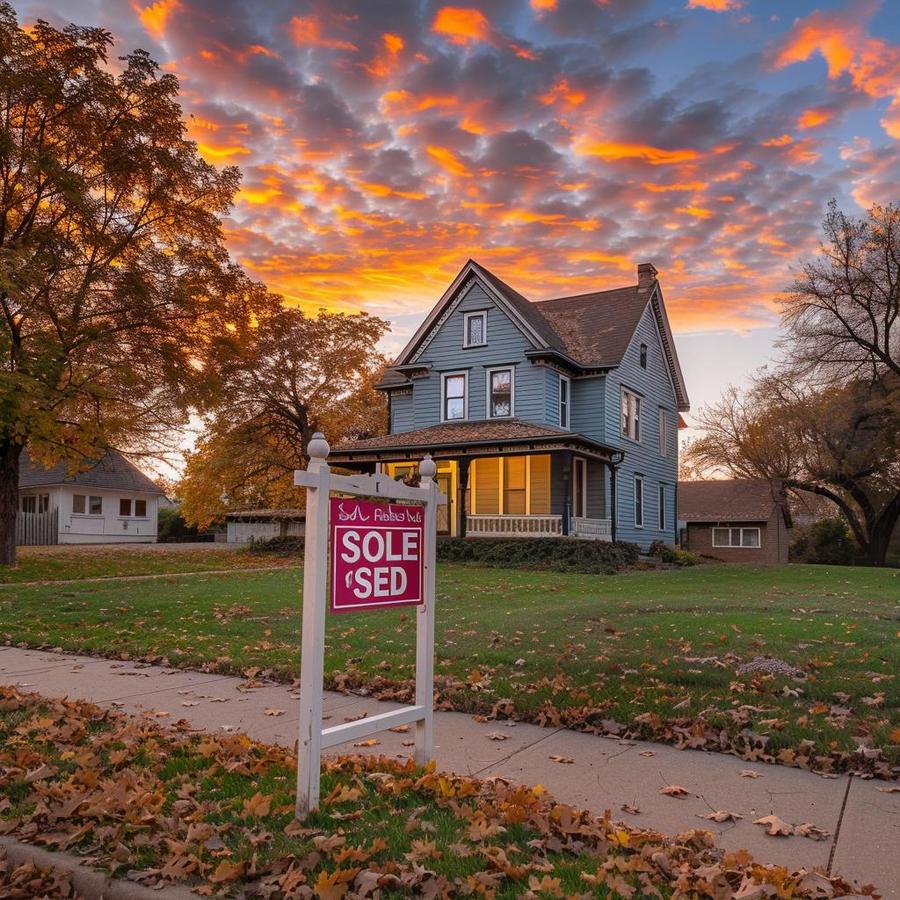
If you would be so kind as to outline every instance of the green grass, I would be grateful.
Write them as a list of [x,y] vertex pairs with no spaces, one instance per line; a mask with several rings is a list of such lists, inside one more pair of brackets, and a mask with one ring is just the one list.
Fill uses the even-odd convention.
[[37,548],[19,548],[17,567],[0,567],[0,584],[18,584],[35,581],[52,581],[196,572],[289,565],[297,565],[297,554],[252,554],[243,549],[222,548],[211,545],[207,548],[178,549],[176,545],[169,549],[164,545],[125,547],[103,545],[95,547],[91,546]]
[[[542,573],[439,565],[435,672],[441,692],[457,709],[488,713],[500,700],[515,717],[603,730],[631,723],[633,734],[672,740],[671,725],[702,720],[710,735],[722,729],[736,739],[745,726],[767,737],[772,752],[811,741],[817,755],[854,750],[859,742],[882,749],[889,760],[900,763],[897,673],[900,669],[897,610],[900,593],[900,572],[888,570],[795,566],[778,568],[719,566],[607,576]],[[256,669],[285,679],[299,674],[300,569],[272,572],[166,578],[150,581],[0,588],[0,637],[9,642],[134,658],[164,659],[173,664],[239,672]],[[408,683],[414,673],[415,612],[407,609],[328,617],[325,660],[327,681],[339,685]],[[807,680],[735,675],[735,666],[758,655],[775,656],[808,673]],[[844,718],[829,715],[834,705],[850,709]]]

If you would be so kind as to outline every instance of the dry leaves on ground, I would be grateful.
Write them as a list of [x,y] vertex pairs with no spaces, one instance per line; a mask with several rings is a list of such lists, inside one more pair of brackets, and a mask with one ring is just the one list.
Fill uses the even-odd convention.
[[[412,762],[377,755],[328,758],[323,762],[322,807],[301,824],[293,819],[295,756],[287,749],[255,743],[242,735],[196,734],[184,723],[165,728],[145,718],[130,718],[87,703],[48,700],[0,687],[0,834],[90,857],[91,863],[155,888],[179,882],[206,896],[242,895],[270,900],[372,898],[379,895],[440,897],[514,895],[564,896],[574,870],[586,890],[601,896],[685,896],[718,900],[760,887],[763,896],[824,899],[862,890],[841,880],[756,864],[748,853],[722,854],[706,829],[690,830],[670,838],[653,831],[627,826],[553,801],[543,788],[514,785],[499,777],[483,781],[416,768]],[[37,894],[55,898],[52,874],[34,874]],[[0,864],[0,891],[13,898],[9,871]],[[392,820],[406,823],[401,829],[384,827]]]

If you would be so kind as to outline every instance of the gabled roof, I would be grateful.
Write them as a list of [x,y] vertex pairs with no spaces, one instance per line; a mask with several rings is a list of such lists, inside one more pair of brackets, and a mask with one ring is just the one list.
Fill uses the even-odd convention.
[[777,484],[764,479],[735,479],[733,480],[679,481],[677,497],[677,517],[679,521],[714,522],[751,521],[767,521],[776,506],[785,507]]
[[70,475],[67,462],[62,461],[47,469],[33,462],[27,450],[23,451],[20,464],[19,489],[70,484],[86,487],[104,488],[114,490],[160,494],[165,492],[137,467],[117,450],[109,448],[99,460],[88,468],[74,475]]
[[[534,302],[529,300],[479,263],[469,260],[435,306],[394,363],[394,367],[408,365],[463,287],[474,277],[510,316],[533,345],[535,354],[549,352],[576,369],[604,369],[619,366],[648,304],[653,308],[680,411],[689,409],[689,401],[658,282],[649,283]],[[379,387],[388,389],[408,384],[407,377],[389,367]]]

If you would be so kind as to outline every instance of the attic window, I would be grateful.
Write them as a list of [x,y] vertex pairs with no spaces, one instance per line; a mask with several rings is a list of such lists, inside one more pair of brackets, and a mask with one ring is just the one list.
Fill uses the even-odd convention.
[[643,369],[647,369],[647,360],[648,348],[646,344],[640,344],[640,365]]
[[464,348],[482,346],[487,343],[486,333],[487,321],[487,311],[482,311],[478,312],[464,313]]

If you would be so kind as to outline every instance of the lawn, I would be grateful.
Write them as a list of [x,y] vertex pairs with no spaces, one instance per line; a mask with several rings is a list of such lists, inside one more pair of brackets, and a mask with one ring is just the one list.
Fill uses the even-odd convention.
[[291,565],[298,564],[297,554],[284,555],[270,554],[261,555],[249,553],[244,549],[211,544],[204,547],[183,548],[178,545],[151,545],[113,546],[64,546],[19,548],[17,566],[13,568],[0,567],[0,585],[40,581],[76,580],[103,577],[138,576]]
[[[680,897],[773,896],[808,898],[853,893],[856,888],[837,879],[757,865],[746,851],[720,856],[708,831],[687,832],[671,840],[651,831],[614,823],[551,801],[543,789],[442,774],[385,757],[346,757],[324,763],[321,807],[300,823],[293,819],[296,758],[290,750],[253,743],[245,737],[180,733],[87,704],[45,700],[0,688],[0,832],[88,857],[91,864],[158,888],[177,882],[194,887],[200,895],[339,899],[351,890],[354,897],[452,896],[519,897]],[[4,896],[31,896],[52,877],[32,872],[23,892]],[[14,880],[0,863],[0,892]]]
[[[900,669],[897,613],[900,575],[896,570],[792,566],[780,568],[716,566],[604,576],[515,571],[446,565],[439,568],[435,669],[440,702],[456,709],[741,753],[745,757],[839,769],[867,766],[888,775],[885,763],[853,753],[859,744],[880,749],[892,765],[900,763],[897,673]],[[116,581],[0,588],[0,637],[8,642],[167,662],[176,665],[295,678],[299,670],[300,569],[271,572],[169,577],[139,582]],[[329,617],[326,638],[326,680],[330,686],[373,689],[377,695],[403,697],[414,671],[414,612],[390,610]],[[759,656],[774,656],[801,671],[802,678],[756,672],[738,676],[736,667]]]

